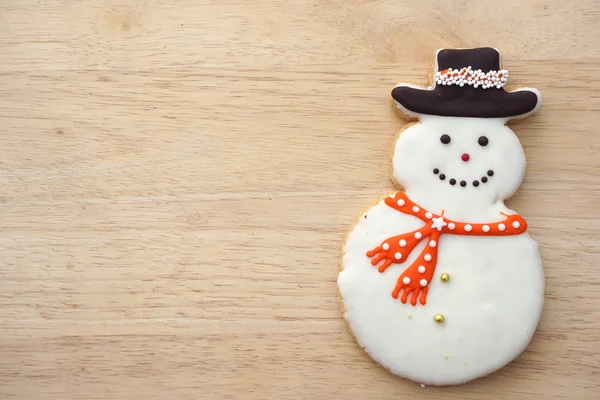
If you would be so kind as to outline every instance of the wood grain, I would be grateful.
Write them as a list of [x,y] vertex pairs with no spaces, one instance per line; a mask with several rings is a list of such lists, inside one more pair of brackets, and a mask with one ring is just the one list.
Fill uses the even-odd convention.
[[[596,399],[600,397],[600,204],[600,134],[600,44],[600,3],[594,0],[548,1],[292,0],[3,0],[0,5],[0,300],[0,399],[410,399]],[[529,220],[532,235],[540,243],[547,277],[546,304],[541,324],[530,347],[517,361],[495,374],[461,387],[424,388],[393,376],[372,362],[352,340],[340,313],[335,282],[343,238],[356,216],[376,198],[393,190],[389,174],[389,153],[395,132],[403,125],[389,105],[389,91],[399,80],[425,84],[432,51],[440,47],[483,46],[499,47],[513,84],[539,87],[546,101],[539,114],[515,126],[529,159],[525,183],[509,204]]]

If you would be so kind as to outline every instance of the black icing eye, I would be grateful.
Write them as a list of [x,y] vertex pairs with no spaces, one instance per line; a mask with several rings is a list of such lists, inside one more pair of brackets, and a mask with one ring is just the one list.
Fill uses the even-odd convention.
[[489,142],[488,138],[485,136],[480,136],[478,139],[478,144],[481,146],[487,146]]
[[450,143],[451,139],[449,135],[445,134],[444,134],[440,137],[440,141],[444,144],[446,144]]

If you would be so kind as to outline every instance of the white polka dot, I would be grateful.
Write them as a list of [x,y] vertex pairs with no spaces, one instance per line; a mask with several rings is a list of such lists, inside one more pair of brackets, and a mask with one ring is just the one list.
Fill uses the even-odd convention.
[[429,246],[433,248],[435,248],[437,244],[436,241],[432,240],[429,242]]
[[431,219],[433,215],[432,214],[431,212],[427,212],[425,215],[425,216],[427,219]]
[[451,222],[451,223],[448,224],[448,228],[451,230],[454,230],[455,228],[455,224]]
[[406,240],[403,239],[399,241],[400,248],[401,247],[406,247],[407,243]]
[[431,261],[432,257],[430,254],[426,254],[424,257],[425,261],[429,261],[427,262]]
[[426,279],[421,279],[420,281],[420,285],[423,287],[427,286],[427,282],[428,283]]
[[416,213],[420,211],[420,208],[418,206],[414,206],[412,209],[414,213]]
[[396,252],[395,255],[394,255],[397,260],[400,260],[402,258],[402,254],[400,252]]
[[404,277],[403,279],[403,283],[407,285],[410,284],[411,280],[410,277]]
[[416,232],[414,235],[414,236],[416,239],[420,239],[422,238],[422,234],[420,232]]
[[485,232],[489,232],[490,231],[490,227],[487,225],[483,225],[482,229],[484,233]]
[[426,272],[426,268],[423,266],[419,266],[418,268],[418,272],[422,274]]
[[470,232],[472,230],[472,226],[470,224],[466,224],[464,228],[464,229],[466,232]]
[[397,205],[401,207],[403,207],[405,204],[405,200],[401,199],[400,198],[397,202]]
[[520,227],[520,223],[518,221],[514,221],[512,225],[515,229],[518,229]]
[[498,227],[499,231],[503,231],[507,228],[506,227],[505,225],[501,223],[501,224],[498,225]]
[[390,246],[388,243],[384,243],[382,246],[382,249],[385,250],[389,250]]

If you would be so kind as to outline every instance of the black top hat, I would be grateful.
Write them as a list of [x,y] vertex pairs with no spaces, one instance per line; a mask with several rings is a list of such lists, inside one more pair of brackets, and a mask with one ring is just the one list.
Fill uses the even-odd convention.
[[[535,110],[539,106],[541,99],[540,93],[534,89],[520,89],[513,92],[504,91],[503,84],[499,89],[494,85],[486,86],[467,84],[460,86],[456,83],[450,84],[434,84],[433,89],[423,89],[410,85],[399,85],[392,90],[392,97],[400,107],[414,113],[444,116],[494,118],[502,118],[523,115]],[[447,69],[458,70],[469,67],[474,71],[479,70],[483,73],[500,70],[500,55],[496,49],[490,48],[478,48],[474,49],[446,49],[438,51],[436,59],[437,72],[446,72]]]

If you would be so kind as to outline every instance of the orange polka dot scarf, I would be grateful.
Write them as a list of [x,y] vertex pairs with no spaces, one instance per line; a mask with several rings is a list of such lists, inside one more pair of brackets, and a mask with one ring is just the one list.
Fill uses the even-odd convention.
[[410,304],[416,306],[418,299],[421,305],[425,305],[429,285],[433,277],[437,263],[439,238],[444,234],[475,236],[506,236],[524,233],[528,227],[526,221],[518,215],[509,215],[500,213],[506,217],[502,221],[485,224],[465,223],[447,219],[440,215],[433,214],[414,203],[402,192],[398,192],[395,196],[386,198],[385,203],[389,206],[405,214],[413,215],[426,223],[419,229],[387,239],[381,243],[381,245],[366,253],[367,257],[372,258],[371,263],[374,267],[380,263],[378,270],[381,274],[394,263],[401,264],[407,259],[414,248],[423,240],[427,240],[427,244],[418,257],[400,276],[391,296],[397,300],[402,290],[401,302],[406,304],[411,293]]

